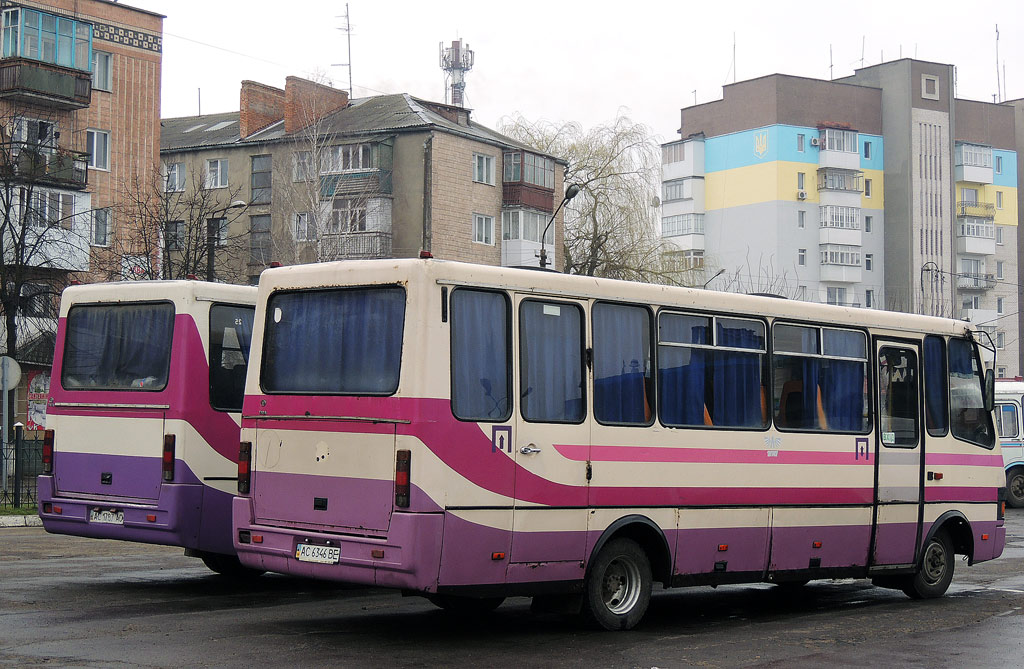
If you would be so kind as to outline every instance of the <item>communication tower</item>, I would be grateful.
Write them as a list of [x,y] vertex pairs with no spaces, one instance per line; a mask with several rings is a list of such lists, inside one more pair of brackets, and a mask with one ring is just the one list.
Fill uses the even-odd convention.
[[440,66],[445,72],[445,103],[449,102],[448,92],[450,87],[451,94],[450,103],[460,107],[464,106],[465,75],[472,69],[474,62],[474,52],[468,48],[469,44],[463,45],[461,38],[452,42],[450,47],[445,47],[443,42],[439,44]]

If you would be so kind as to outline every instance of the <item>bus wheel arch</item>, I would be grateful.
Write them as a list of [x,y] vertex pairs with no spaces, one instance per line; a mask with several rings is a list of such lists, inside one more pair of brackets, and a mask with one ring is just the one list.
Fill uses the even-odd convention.
[[1009,469],[1006,473],[1007,505],[1014,508],[1020,508],[1024,507],[1024,464],[1016,464]]
[[671,581],[672,569],[672,554],[663,530],[656,523],[644,516],[636,514],[621,517],[607,527],[598,539],[590,553],[589,566],[608,542],[618,538],[628,538],[637,543],[645,552],[650,563],[653,580],[663,583],[667,587]]
[[926,547],[935,535],[941,531],[945,531],[950,541],[954,553],[967,556],[969,565],[974,563],[974,538],[970,523],[960,511],[947,511],[934,521],[922,546]]

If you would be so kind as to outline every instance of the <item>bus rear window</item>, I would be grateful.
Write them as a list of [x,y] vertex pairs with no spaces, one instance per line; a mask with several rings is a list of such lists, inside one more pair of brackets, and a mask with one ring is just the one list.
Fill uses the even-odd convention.
[[271,393],[303,393],[385,395],[393,394],[398,388],[405,310],[405,291],[399,287],[374,287],[276,293],[269,299],[261,376],[262,389]]
[[119,390],[156,391],[164,389],[167,385],[174,321],[174,306],[169,303],[147,303],[143,304],[97,305],[80,305],[72,308],[67,316],[61,383],[66,390]]

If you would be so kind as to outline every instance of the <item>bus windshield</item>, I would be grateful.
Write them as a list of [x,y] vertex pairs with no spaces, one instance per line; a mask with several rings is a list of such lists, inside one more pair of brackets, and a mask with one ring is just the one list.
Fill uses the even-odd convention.
[[172,303],[112,304],[79,305],[72,308],[67,319],[61,384],[67,390],[132,390],[155,391],[162,390],[167,385],[175,312]]
[[398,386],[405,312],[405,291],[398,286],[275,293],[269,300],[261,380],[265,392],[379,395],[393,394]]

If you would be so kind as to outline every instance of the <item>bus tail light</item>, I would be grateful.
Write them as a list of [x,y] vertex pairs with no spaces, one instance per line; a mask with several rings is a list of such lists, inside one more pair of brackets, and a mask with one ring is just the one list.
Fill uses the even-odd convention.
[[42,451],[42,474],[53,474],[53,459],[54,437],[54,429],[48,429],[44,431],[44,437]]
[[166,482],[174,481],[175,444],[175,435],[171,434],[164,435],[162,458],[162,479]]
[[239,494],[245,495],[249,493],[250,489],[251,471],[251,442],[243,440],[240,444],[238,462],[237,490]]
[[410,493],[411,485],[410,481],[411,463],[411,450],[397,450],[396,457],[395,484],[395,503],[396,507],[408,508],[410,504]]

